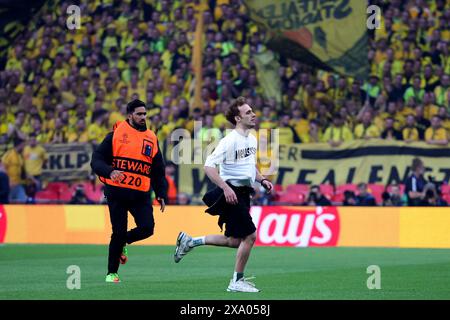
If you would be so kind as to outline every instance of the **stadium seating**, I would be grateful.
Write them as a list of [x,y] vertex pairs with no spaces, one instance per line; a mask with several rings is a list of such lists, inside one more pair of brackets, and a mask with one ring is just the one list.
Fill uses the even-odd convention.
[[342,203],[344,200],[344,192],[347,191],[351,191],[355,192],[356,195],[357,191],[357,186],[354,184],[343,184],[345,185],[340,185],[336,187],[336,190],[332,199],[334,203],[335,202],[338,203]]
[[104,196],[103,189],[103,185],[99,185],[95,184],[94,186],[91,182],[85,182],[81,184],[84,188],[86,196],[91,200],[97,203],[101,201]]
[[44,190],[44,191],[48,191],[53,193],[56,194],[57,200],[63,203],[65,202],[69,202],[71,200],[73,192],[73,187],[66,182],[49,182]]
[[306,195],[309,193],[309,185],[305,184],[291,184],[286,187],[286,192],[289,193],[294,193]]
[[35,196],[36,203],[42,203],[40,204],[49,203],[56,203],[59,201],[59,197],[57,193],[53,190],[40,190],[42,191],[38,191]]
[[278,193],[281,192],[283,192],[283,186],[279,184],[275,184],[274,187],[274,191]]
[[377,204],[381,204],[382,202],[382,197],[383,191],[384,193],[386,189],[384,185],[380,184],[368,184],[368,191],[375,197]]
[[49,182],[47,185],[46,190],[49,190],[54,192],[58,194],[62,193],[67,192],[70,188],[69,184],[65,182]]
[[59,194],[59,200],[64,203],[66,203],[70,201],[72,199],[74,191],[74,187],[69,187],[69,188],[62,190]]
[[335,188],[333,185],[329,184],[321,184],[320,186],[320,190],[322,194],[330,200],[332,201],[335,193]]
[[450,185],[446,184],[445,184],[441,186],[441,194],[443,199],[449,204],[450,204]]
[[289,204],[296,205],[303,205],[305,201],[305,195],[302,193],[295,193],[285,192],[280,194],[278,199],[275,204],[282,205],[291,205]]
[[36,200],[40,202],[67,203],[71,200],[73,196],[77,186],[81,186],[84,190],[87,198],[95,202],[96,203],[100,203],[104,195],[103,192],[103,185],[94,185],[90,182],[82,182],[73,184],[69,184],[65,182],[50,182],[46,187],[46,188],[38,192],[36,196]]

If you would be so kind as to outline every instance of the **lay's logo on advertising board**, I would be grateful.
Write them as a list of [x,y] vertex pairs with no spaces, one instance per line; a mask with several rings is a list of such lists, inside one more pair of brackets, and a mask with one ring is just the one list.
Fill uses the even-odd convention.
[[257,236],[256,245],[269,246],[288,246],[297,247],[320,246],[336,246],[339,237],[340,227],[338,208],[334,207],[317,207],[309,209],[294,209],[286,207],[276,206],[271,207],[252,207],[251,212],[252,218],[257,228]]

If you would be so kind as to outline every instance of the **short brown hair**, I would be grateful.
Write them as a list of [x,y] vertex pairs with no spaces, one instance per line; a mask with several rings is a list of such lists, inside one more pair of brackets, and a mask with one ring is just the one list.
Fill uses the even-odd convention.
[[235,117],[240,115],[240,112],[238,108],[243,105],[246,104],[246,98],[241,96],[234,100],[233,100],[228,109],[226,113],[226,119],[231,123],[236,126],[236,122]]
[[423,163],[421,159],[419,158],[414,158],[412,162],[412,170],[413,172],[417,170],[419,167],[423,166]]

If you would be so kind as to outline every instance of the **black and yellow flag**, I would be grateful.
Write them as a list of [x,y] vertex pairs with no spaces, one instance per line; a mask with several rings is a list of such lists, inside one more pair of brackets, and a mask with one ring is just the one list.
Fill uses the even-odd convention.
[[267,30],[270,37],[268,44],[269,48],[289,58],[298,60],[325,70],[332,70],[339,73],[360,78],[368,77],[369,65],[367,54],[367,28],[366,24],[367,16],[366,12],[367,2],[362,0],[244,0],[251,19]]

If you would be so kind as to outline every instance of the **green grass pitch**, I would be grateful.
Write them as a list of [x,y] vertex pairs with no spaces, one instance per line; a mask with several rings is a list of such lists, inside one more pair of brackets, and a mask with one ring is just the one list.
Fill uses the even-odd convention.
[[[255,282],[262,292],[256,294],[230,293],[225,291],[232,274],[236,249],[205,247],[196,248],[178,264],[173,263],[173,246],[129,246],[129,262],[120,268],[119,273],[123,282],[117,284],[104,282],[107,259],[107,246],[85,245],[0,245],[0,300],[9,299],[86,299],[90,300],[129,299],[228,299],[293,299],[297,300],[312,299],[450,299],[450,249],[344,248],[294,248],[254,247],[246,272],[246,276],[256,275]],[[69,265],[78,265],[81,271],[81,289],[69,290],[66,286],[68,275],[66,271]],[[367,285],[369,265],[378,265],[381,269],[381,289],[368,290]]]

